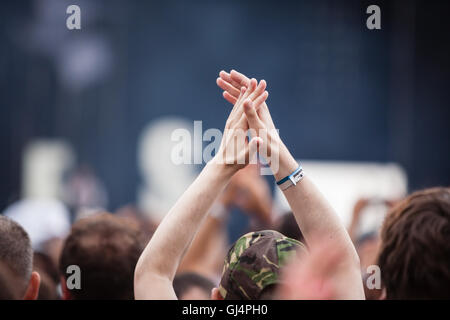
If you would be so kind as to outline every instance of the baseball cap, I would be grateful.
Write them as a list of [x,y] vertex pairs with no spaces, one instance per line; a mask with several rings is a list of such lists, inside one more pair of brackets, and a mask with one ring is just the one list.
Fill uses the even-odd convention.
[[263,290],[269,286],[279,283],[279,279],[280,269],[287,264],[290,259],[295,256],[298,250],[306,250],[306,248],[301,242],[287,237],[277,231],[269,230],[262,230],[264,231],[251,232],[244,235],[237,240],[230,249],[225,259],[222,277],[219,287],[219,292],[224,299],[235,300],[255,300],[259,299]]

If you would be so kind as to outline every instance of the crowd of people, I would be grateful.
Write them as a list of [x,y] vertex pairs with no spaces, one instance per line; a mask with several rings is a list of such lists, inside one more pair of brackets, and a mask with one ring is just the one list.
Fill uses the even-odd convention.
[[[386,199],[387,214],[380,229],[362,235],[357,232],[364,206],[370,203],[369,199],[361,199],[355,206],[351,224],[348,229],[300,164],[293,157],[277,132],[266,101],[268,97],[267,84],[233,70],[220,72],[217,84],[223,91],[223,97],[233,106],[228,117],[220,147],[213,159],[207,163],[199,175],[160,222],[155,224],[133,210],[126,210],[113,214],[102,212],[79,219],[72,225],[69,233],[60,239],[54,239],[34,253],[30,237],[20,224],[7,216],[0,216],[0,299],[154,299],[213,300],[318,299],[450,299],[450,187],[437,187],[415,192],[402,199]],[[258,155],[269,155],[271,169],[278,186],[288,201],[291,211],[276,217],[272,214],[270,189],[259,173]],[[226,229],[228,215],[232,207],[238,207],[251,217],[250,229],[229,247]],[[377,286],[377,273],[367,273],[369,266],[378,266],[380,279]],[[79,279],[74,278],[73,265],[79,270]],[[249,130],[254,133],[250,137],[240,134]]]

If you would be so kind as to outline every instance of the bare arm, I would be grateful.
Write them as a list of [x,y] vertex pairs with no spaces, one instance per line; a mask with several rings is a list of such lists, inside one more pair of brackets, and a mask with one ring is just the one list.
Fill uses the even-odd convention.
[[252,219],[252,223],[259,227],[266,228],[272,225],[272,216],[271,212],[272,206],[270,188],[267,182],[259,173],[259,165],[255,164],[250,164],[236,173],[230,181],[220,198],[210,211],[211,213],[205,220],[180,265],[178,269],[177,273],[191,271],[210,276],[211,278],[215,278],[220,275],[223,267],[223,259],[227,251],[227,245],[226,223],[230,208],[234,206],[249,214]]
[[[283,191],[289,203],[298,224],[309,246],[315,246],[314,240],[318,235],[332,240],[341,248],[344,255],[344,260],[349,263],[350,267],[345,269],[340,276],[348,281],[348,289],[340,293],[339,298],[364,299],[364,294],[361,277],[359,259],[348,233],[334,210],[313,183],[307,174],[300,183]],[[271,155],[271,168],[277,181],[289,175],[299,166],[281,140],[272,121],[268,107],[265,103],[258,107],[248,102],[244,108],[250,127],[257,131],[264,130],[269,138],[264,140],[265,147]],[[216,83],[224,90],[224,98],[230,102],[234,101],[236,87],[248,85],[248,78],[235,71],[230,73],[222,72]]]
[[[189,272],[195,272],[215,279],[220,274],[223,263],[223,259],[226,253],[227,241],[226,230],[224,221],[226,219],[208,215],[202,224],[189,249],[183,259],[176,273]],[[213,209],[209,212],[214,213],[214,205]]]
[[226,167],[212,163],[208,163],[202,172],[169,212],[156,231],[143,253],[137,264],[135,275],[135,299],[176,299],[172,286],[172,282],[179,264],[185,252],[189,246],[198,228],[215,199],[221,192],[235,171]]
[[244,102],[253,101],[259,106],[267,97],[264,84],[257,86],[256,80],[253,79],[247,90],[242,88],[241,93],[230,114],[225,127],[225,132],[218,152],[212,161],[208,163],[197,178],[168,213],[159,226],[139,259],[135,271],[134,287],[136,299],[176,299],[172,284],[178,266],[211,206],[235,172],[244,167],[251,155],[251,149],[256,151],[256,147],[262,140],[255,137],[249,142],[240,136],[238,130],[248,130],[248,124],[243,109]]

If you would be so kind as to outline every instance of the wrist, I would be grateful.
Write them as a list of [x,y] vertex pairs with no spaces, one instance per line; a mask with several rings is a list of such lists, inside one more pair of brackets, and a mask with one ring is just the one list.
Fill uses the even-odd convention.
[[211,170],[222,179],[226,179],[226,181],[230,180],[235,173],[240,169],[236,165],[232,165],[224,163],[221,159],[214,157],[212,160],[207,163],[205,168],[207,167]]
[[274,176],[277,181],[278,181],[289,175],[299,167],[299,165],[292,155],[290,153],[286,146],[281,142],[280,141],[280,145],[278,155],[278,170],[274,170]]

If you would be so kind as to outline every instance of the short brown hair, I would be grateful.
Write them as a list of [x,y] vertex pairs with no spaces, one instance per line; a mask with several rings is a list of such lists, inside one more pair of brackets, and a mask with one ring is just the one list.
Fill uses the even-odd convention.
[[134,299],[133,286],[134,270],[146,242],[140,227],[128,219],[117,217],[107,213],[96,216],[82,219],[74,224],[68,237],[65,242],[60,259],[60,273],[66,277],[67,266],[76,265],[81,269],[81,289],[72,289],[71,294],[74,299],[90,300],[95,299]]
[[56,300],[59,298],[58,289],[58,285],[60,280],[58,271],[57,267],[52,259],[46,254],[39,252],[35,252],[33,256],[33,270],[38,272],[40,276],[40,285],[39,289],[38,300]]
[[17,300],[21,299],[24,295],[23,288],[17,287],[17,277],[12,273],[11,268],[4,263],[5,262],[0,261],[0,300]]
[[386,289],[386,298],[391,299],[437,299],[450,298],[450,188],[433,188],[413,193],[393,208],[386,218],[381,231],[381,246],[378,261],[381,272],[382,282]]
[[0,262],[3,262],[5,268],[8,268],[14,277],[20,284],[20,290],[21,294],[25,294],[31,276],[33,263],[33,252],[30,239],[26,231],[16,222],[5,216],[0,215]]

